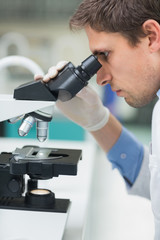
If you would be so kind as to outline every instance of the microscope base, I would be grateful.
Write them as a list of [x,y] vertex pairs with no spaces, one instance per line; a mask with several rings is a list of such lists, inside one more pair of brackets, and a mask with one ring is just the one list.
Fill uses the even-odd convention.
[[[20,210],[33,211],[40,211],[51,212],[66,213],[68,209],[70,202],[70,200],[68,199],[56,199],[55,197],[55,201],[53,205],[52,206],[48,206],[42,207],[44,206],[38,206],[38,204],[36,206],[26,204],[25,197],[13,198],[15,197],[0,197],[0,209]],[[38,200],[37,199],[37,204],[38,202]]]
[[46,211],[42,210],[42,211],[35,210],[37,211],[31,210],[4,209],[0,209],[0,239],[7,240],[51,240],[55,239],[58,240],[62,240],[63,235],[68,215],[70,207],[69,207],[66,212],[62,212]]

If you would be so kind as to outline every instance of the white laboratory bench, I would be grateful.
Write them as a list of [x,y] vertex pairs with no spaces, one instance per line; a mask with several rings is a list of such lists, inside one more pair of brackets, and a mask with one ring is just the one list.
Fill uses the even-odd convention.
[[[0,152],[7,151],[7,152],[15,150],[18,146],[20,148],[26,145],[37,145],[41,147],[45,147],[71,149],[82,149],[82,161],[79,161],[78,168],[78,172],[77,176],[61,176],[48,180],[40,180],[40,187],[46,187],[54,192],[57,198],[65,198],[70,199],[71,203],[70,211],[68,217],[65,229],[64,231],[63,240],[78,240],[87,239],[87,233],[88,231],[87,226],[87,222],[89,211],[89,204],[91,188],[92,179],[94,164],[96,153],[97,148],[94,142],[90,141],[79,142],[65,141],[54,141],[56,140],[49,141],[49,140],[44,143],[40,143],[36,140],[27,140],[24,138],[20,139],[4,138],[0,138]],[[51,240],[55,239],[54,236],[46,236],[45,240]],[[37,238],[33,240],[38,240]],[[42,215],[43,218],[43,212]]]
[[[0,138],[0,151],[13,151],[17,147],[21,147],[25,145],[38,145],[44,147],[78,149],[82,149],[83,153],[82,161],[79,162],[77,176],[61,176],[45,181],[41,181],[41,185],[55,192],[57,198],[69,198],[71,202],[71,206],[64,232],[62,240],[104,240],[108,239],[117,240],[129,240],[142,239],[149,240],[153,239],[154,231],[154,223],[150,203],[148,200],[135,196],[130,196],[126,193],[124,181],[123,180],[117,171],[112,171],[111,164],[107,161],[106,156],[96,145],[93,141],[76,142],[68,141],[48,141],[40,145],[37,140],[13,139]],[[47,234],[44,240],[57,240],[54,236]],[[24,235],[24,239],[17,238],[13,240],[28,240]],[[36,238],[32,240],[40,240]],[[40,213],[43,219],[43,214]]]

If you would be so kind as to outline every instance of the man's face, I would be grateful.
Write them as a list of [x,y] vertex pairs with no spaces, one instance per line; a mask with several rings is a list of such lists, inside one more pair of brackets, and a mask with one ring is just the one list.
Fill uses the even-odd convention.
[[160,56],[157,55],[157,53],[151,53],[149,49],[149,41],[147,37],[143,38],[141,42],[134,47],[130,44],[129,44],[128,40],[118,33],[114,33],[98,32],[94,30],[89,27],[86,27],[85,30],[88,37],[89,43],[90,48],[92,52],[98,56],[98,60],[102,63],[102,67],[97,73],[97,83],[100,85],[110,84],[113,91],[120,97],[124,97],[128,104],[134,107],[140,107],[145,105],[152,101],[156,95],[156,93],[160,87]]

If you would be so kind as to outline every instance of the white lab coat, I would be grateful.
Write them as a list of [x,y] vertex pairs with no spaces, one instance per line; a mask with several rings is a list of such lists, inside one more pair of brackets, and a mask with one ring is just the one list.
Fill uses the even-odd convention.
[[159,99],[154,108],[152,118],[152,143],[150,148],[149,161],[149,167],[151,176],[150,183],[150,192],[151,198],[152,210],[154,215],[155,227],[155,240],[160,240],[160,101]]
[[129,194],[133,194],[141,196],[146,198],[151,199],[152,211],[153,211],[155,226],[155,235],[154,240],[160,240],[160,101],[159,99],[154,108],[152,118],[152,141],[151,145],[149,149],[145,148],[144,153],[144,158],[143,160],[141,169],[139,174],[133,186],[128,191]]

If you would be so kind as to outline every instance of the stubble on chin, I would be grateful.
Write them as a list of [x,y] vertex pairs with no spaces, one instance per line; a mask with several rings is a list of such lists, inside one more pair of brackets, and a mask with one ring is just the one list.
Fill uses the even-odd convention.
[[155,93],[154,95],[150,96],[143,96],[139,98],[131,97],[126,98],[128,97],[126,97],[125,100],[128,105],[134,108],[140,108],[145,106],[155,99],[156,95]]

